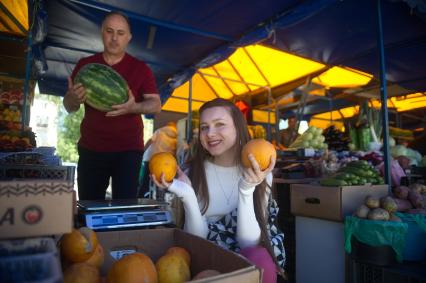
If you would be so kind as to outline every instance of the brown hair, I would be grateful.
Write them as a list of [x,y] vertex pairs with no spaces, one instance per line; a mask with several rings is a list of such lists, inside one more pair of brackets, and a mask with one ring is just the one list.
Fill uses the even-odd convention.
[[[204,161],[210,157],[209,153],[201,145],[200,138],[197,141],[196,151],[190,165],[189,179],[190,178],[194,189],[199,200],[203,205],[201,212],[204,215],[209,205],[209,199],[208,188],[205,171]],[[236,151],[241,152],[243,147],[250,139],[246,121],[241,111],[231,102],[221,98],[217,98],[202,105],[199,111],[200,116],[206,110],[215,107],[223,107],[228,110],[233,120],[236,131]],[[264,206],[265,201],[267,184],[265,180],[255,188],[254,195],[254,208],[257,221],[261,230],[261,239],[259,244],[267,249],[274,261],[278,266],[267,232],[267,220],[268,216]],[[242,168],[241,154],[236,156],[240,157],[236,161],[237,165]],[[200,128],[198,132],[202,132]]]

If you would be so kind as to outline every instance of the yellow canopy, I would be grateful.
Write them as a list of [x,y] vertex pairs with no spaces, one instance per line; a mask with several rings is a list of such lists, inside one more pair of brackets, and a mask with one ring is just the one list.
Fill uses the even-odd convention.
[[[389,98],[387,104],[388,102],[388,108],[392,108],[396,110],[398,112],[403,112],[415,109],[420,108],[426,107],[426,93],[412,93],[414,94],[409,94],[407,95]],[[378,100],[372,100],[373,107],[380,108],[382,103]]]
[[26,36],[28,29],[28,0],[0,0],[0,32],[13,35],[22,36]]
[[[359,113],[359,106],[355,106],[353,107],[349,107],[338,110],[323,113],[312,116],[309,124],[324,129],[333,124],[337,126],[335,127],[342,128],[344,124],[338,121],[345,118],[349,118]],[[407,95],[389,98],[387,102],[388,104],[388,108],[396,110],[398,112],[403,112],[419,108],[423,108],[426,107],[426,93],[415,93]],[[380,100],[372,99],[370,101],[372,106],[376,108],[380,108],[381,104]]]
[[[359,87],[368,83],[372,79],[371,75],[345,67],[329,67],[323,64],[261,45],[253,45],[239,48],[227,59],[209,68],[199,69],[192,79],[192,109],[196,110],[205,102],[218,97],[231,100],[243,96],[255,94],[262,90],[272,89],[282,86],[289,85],[284,90],[288,92],[304,83],[307,76],[314,75],[313,82],[326,88],[341,87]],[[188,82],[173,91],[172,95],[163,106],[162,110],[167,111],[186,113],[188,109],[189,83]],[[268,119],[268,111],[253,112],[254,121],[266,123]],[[324,95],[321,91],[313,95]]]

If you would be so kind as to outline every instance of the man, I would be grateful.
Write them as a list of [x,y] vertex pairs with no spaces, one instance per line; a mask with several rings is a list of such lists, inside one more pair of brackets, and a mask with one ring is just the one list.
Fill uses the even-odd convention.
[[296,128],[297,122],[297,121],[295,117],[292,117],[288,119],[288,128],[280,131],[280,143],[287,148],[292,144],[299,135]]
[[[158,113],[161,109],[161,104],[153,74],[146,64],[126,53],[126,49],[132,37],[129,22],[125,15],[117,12],[111,12],[104,19],[102,25],[102,39],[104,47],[103,52],[81,59],[77,64],[71,76],[68,80],[68,89],[63,100],[64,106],[69,113],[77,111],[83,103],[85,108],[85,114],[80,127],[81,137],[78,143],[79,158],[77,171],[77,175],[79,199],[91,200],[104,199],[110,178],[112,179],[112,199],[136,198],[137,194],[138,180],[143,151],[143,126],[141,114],[151,114]],[[110,66],[116,71],[127,81],[129,87],[128,94],[129,98],[126,103],[112,106],[113,110],[107,113],[99,111],[84,103],[86,98],[84,87],[80,84],[73,84],[73,79],[79,70],[85,65],[91,63],[96,63]]]

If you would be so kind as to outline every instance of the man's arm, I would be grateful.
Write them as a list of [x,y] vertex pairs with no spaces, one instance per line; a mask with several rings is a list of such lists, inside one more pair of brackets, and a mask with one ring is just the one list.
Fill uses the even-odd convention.
[[139,102],[135,102],[135,99],[130,89],[129,90],[129,98],[127,102],[123,104],[117,105],[112,105],[112,111],[107,112],[106,116],[118,116],[126,114],[155,114],[161,112],[161,102],[160,98],[158,94],[143,94],[143,101]]
[[161,110],[161,103],[160,99],[159,94],[144,94],[143,97],[143,101],[138,103],[136,103],[135,111],[136,113],[145,114],[155,114],[160,112]]

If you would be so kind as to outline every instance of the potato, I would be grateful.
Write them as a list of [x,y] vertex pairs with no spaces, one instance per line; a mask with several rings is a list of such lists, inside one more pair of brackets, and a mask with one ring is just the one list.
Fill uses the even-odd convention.
[[411,185],[410,184],[410,188],[411,190],[416,192],[420,194],[426,193],[426,186],[422,184],[416,183]]
[[408,198],[408,194],[410,190],[408,187],[404,186],[397,186],[393,189],[393,193],[397,198],[402,199],[406,199]]
[[423,196],[419,193],[412,190],[411,189],[408,195],[408,199],[415,208],[423,208],[424,206],[423,200]]
[[377,220],[388,221],[390,218],[390,214],[384,209],[380,208],[376,208],[369,211],[367,218],[371,220]]
[[371,209],[378,208],[380,207],[380,200],[378,198],[370,196],[367,196],[365,200],[365,203],[367,207]]
[[390,213],[392,213],[396,212],[398,208],[397,204],[392,197],[388,196],[381,198],[380,203],[382,208],[386,210]]
[[366,205],[362,205],[356,210],[355,215],[356,216],[359,218],[367,218],[368,214],[370,210]]
[[413,208],[411,202],[405,199],[394,199],[395,202],[397,206],[397,211],[402,212],[404,212],[408,210]]

